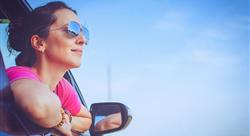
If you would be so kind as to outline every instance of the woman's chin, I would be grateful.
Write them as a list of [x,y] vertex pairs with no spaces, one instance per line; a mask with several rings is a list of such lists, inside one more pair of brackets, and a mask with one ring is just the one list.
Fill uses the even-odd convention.
[[82,59],[77,58],[73,58],[64,62],[64,67],[65,65],[68,69],[75,68],[79,68],[81,66],[82,60]]
[[81,66],[81,62],[82,61],[73,63],[72,68],[79,68]]

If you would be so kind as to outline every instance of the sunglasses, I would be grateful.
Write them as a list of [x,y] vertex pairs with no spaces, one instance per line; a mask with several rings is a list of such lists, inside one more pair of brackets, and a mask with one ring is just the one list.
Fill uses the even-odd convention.
[[[52,31],[57,30],[63,28],[64,28],[64,30],[70,38],[72,38],[76,37],[81,33],[82,33],[86,41],[85,40],[85,44],[87,44],[89,40],[89,32],[87,28],[75,21],[70,21],[70,22],[62,27],[55,29],[50,30]],[[64,27],[65,26],[67,27]]]

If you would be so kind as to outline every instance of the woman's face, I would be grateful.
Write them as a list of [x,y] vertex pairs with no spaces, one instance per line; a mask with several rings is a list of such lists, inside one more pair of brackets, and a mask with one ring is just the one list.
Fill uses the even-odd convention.
[[57,18],[56,22],[51,25],[48,38],[45,40],[46,44],[46,48],[44,52],[48,61],[51,63],[55,64],[62,67],[66,67],[68,69],[78,67],[80,66],[83,52],[83,46],[85,42],[84,38],[82,33],[75,37],[69,37],[69,36],[65,30],[67,28],[66,23],[67,25],[70,21],[74,21],[79,23],[80,25],[80,20],[76,14],[70,10],[66,9],[57,10],[54,14]]

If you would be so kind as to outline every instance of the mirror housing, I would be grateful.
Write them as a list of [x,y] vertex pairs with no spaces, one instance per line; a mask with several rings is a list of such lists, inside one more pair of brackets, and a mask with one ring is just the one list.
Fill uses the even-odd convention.
[[103,103],[96,103],[92,104],[90,108],[90,112],[92,116],[92,124],[90,128],[90,132],[91,136],[100,136],[104,134],[115,132],[126,128],[128,126],[132,119],[132,114],[131,116],[130,110],[127,106],[121,103],[115,102],[107,102]]

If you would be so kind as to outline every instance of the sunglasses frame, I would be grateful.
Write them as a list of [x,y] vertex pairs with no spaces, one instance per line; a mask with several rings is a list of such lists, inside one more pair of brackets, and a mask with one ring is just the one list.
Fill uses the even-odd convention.
[[[61,27],[49,30],[52,31],[63,29],[67,34],[70,38],[72,38],[76,37],[81,33],[82,33],[86,41],[85,42],[86,46],[89,40],[89,33],[88,29],[81,24],[75,21],[69,21],[69,22]],[[74,26],[75,28],[73,28]],[[74,29],[76,28],[76,30]]]

